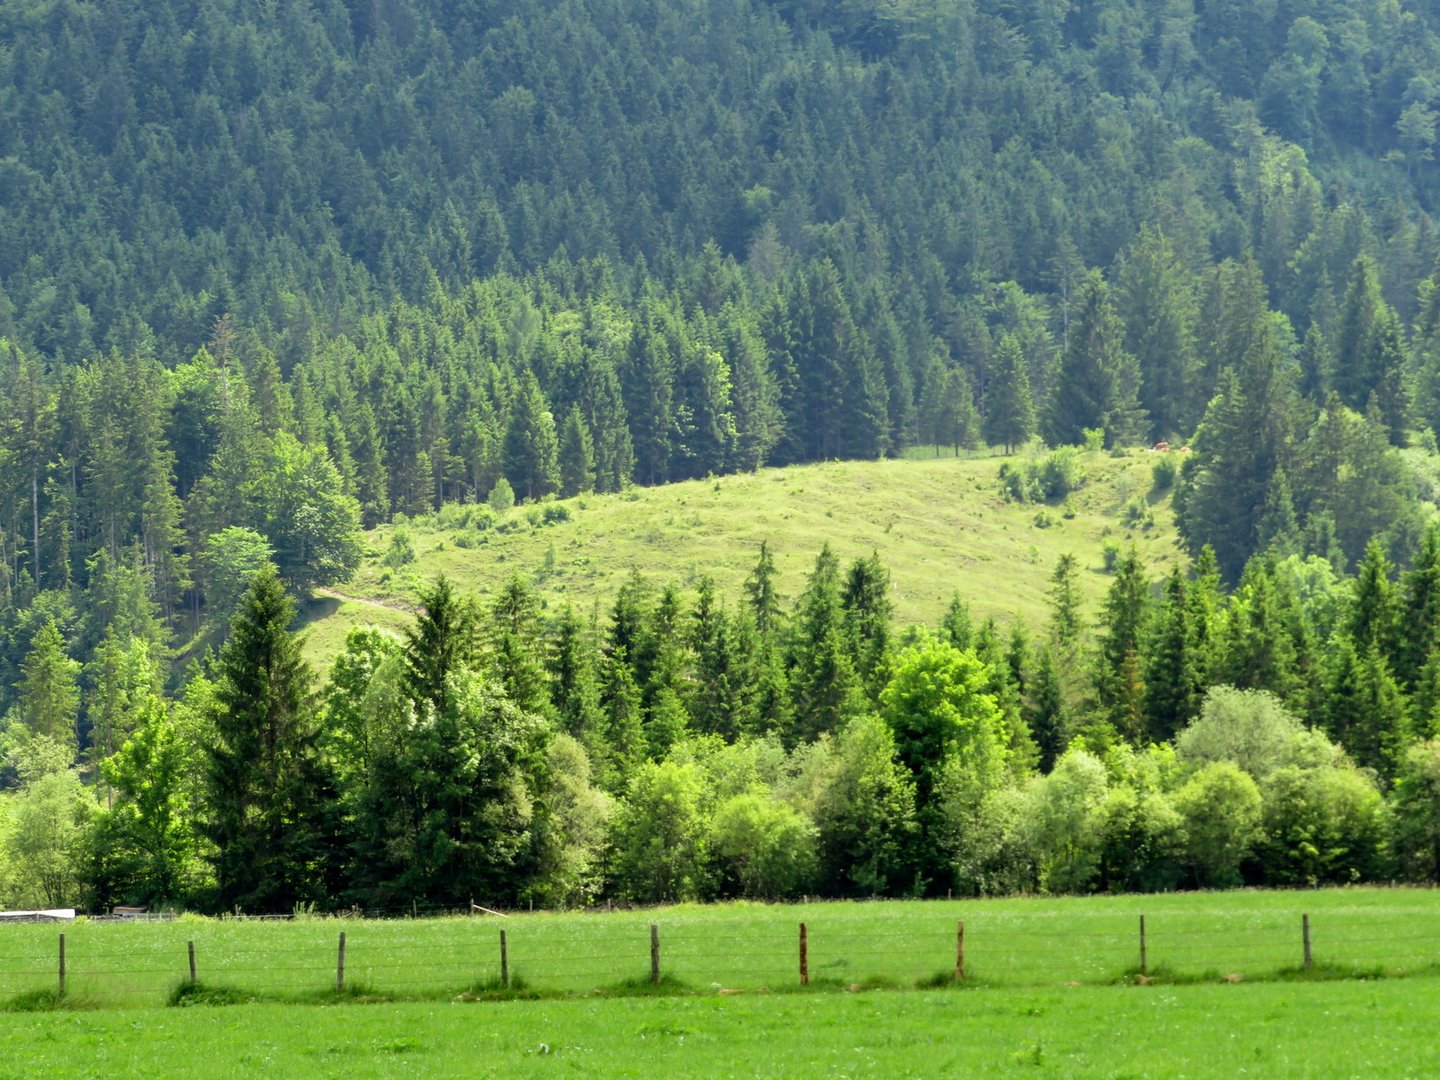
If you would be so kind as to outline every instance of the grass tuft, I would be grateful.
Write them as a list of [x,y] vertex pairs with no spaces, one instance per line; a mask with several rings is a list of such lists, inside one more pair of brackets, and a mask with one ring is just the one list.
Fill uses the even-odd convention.
[[1301,967],[1289,967],[1278,970],[1274,977],[1277,981],[1296,982],[1321,982],[1345,980],[1369,980],[1385,978],[1387,974],[1386,970],[1379,965],[1324,963],[1317,963],[1308,969]]
[[172,1007],[207,1006],[225,1006],[258,1003],[261,999],[255,994],[230,986],[199,983],[192,983],[187,980],[176,985],[167,997],[166,1004]]
[[547,996],[529,985],[523,977],[517,975],[510,978],[508,985],[503,985],[498,978],[477,981],[458,995],[458,1000],[469,1001],[537,1000]]
[[94,1008],[94,1004],[70,994],[64,994],[55,988],[23,992],[0,1004],[0,1012],[23,1013],[70,1011]]
[[659,982],[652,982],[648,975],[627,978],[600,988],[599,993],[604,996],[617,997],[636,997],[690,995],[696,991],[689,984],[672,975],[662,974]]

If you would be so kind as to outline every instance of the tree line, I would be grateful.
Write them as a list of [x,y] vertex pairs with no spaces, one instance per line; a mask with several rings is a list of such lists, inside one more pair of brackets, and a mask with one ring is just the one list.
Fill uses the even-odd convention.
[[875,555],[843,566],[826,547],[792,604],[782,603],[773,562],[764,546],[741,595],[727,601],[705,580],[690,594],[631,576],[603,620],[543,612],[531,585],[517,576],[482,603],[438,579],[422,591],[420,611],[403,635],[357,626],[321,684],[302,659],[292,603],[271,561],[248,584],[218,656],[192,673],[178,698],[161,693],[159,663],[138,644],[113,657],[127,687],[78,746],[79,668],[53,621],[38,629],[21,666],[20,703],[4,734],[8,788],[0,798],[0,839],[7,856],[0,892],[10,903],[171,904],[211,911],[488,904],[588,905],[609,897],[646,902],[735,897],[979,894],[1436,880],[1440,761],[1440,526],[1429,527],[1414,567],[1399,576],[1374,542],[1351,577],[1324,558],[1276,546],[1252,558],[1235,588],[1226,587],[1212,553],[1154,583],[1133,553],[1120,556],[1094,631],[1078,616],[1076,560],[1062,556],[1050,579],[1051,620],[1041,633],[973,621],[958,595],[937,627],[893,625],[887,570]]

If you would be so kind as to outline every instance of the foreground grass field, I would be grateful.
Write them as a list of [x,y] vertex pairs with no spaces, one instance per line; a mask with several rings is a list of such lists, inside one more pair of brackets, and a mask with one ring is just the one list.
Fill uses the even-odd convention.
[[239,1077],[551,1077],[580,1075],[626,1077],[927,1077],[979,1075],[1153,1077],[1433,1076],[1440,1072],[1440,1044],[1432,1036],[1440,1017],[1440,981],[1427,979],[1372,982],[1129,987],[573,1000],[487,1004],[419,1003],[327,1008],[258,1006],[13,1015],[0,1024],[0,1079],[134,1076]]
[[1153,454],[1138,453],[1123,459],[1092,451],[1079,455],[1083,483],[1062,507],[1015,503],[1003,498],[997,477],[1001,463],[1024,464],[1025,457],[926,458],[892,461],[831,463],[759,472],[513,508],[483,529],[473,527],[466,507],[453,507],[409,525],[416,561],[399,568],[384,564],[395,530],[389,525],[366,534],[366,561],[352,580],[312,603],[307,613],[311,659],[323,665],[340,649],[349,626],[365,622],[404,626],[418,586],[444,571],[459,587],[489,595],[514,572],[534,581],[547,604],[573,603],[582,612],[607,605],[633,568],[662,583],[692,586],[705,574],[714,577],[726,599],[733,603],[763,541],[768,541],[777,563],[781,591],[792,599],[802,588],[819,550],[828,541],[844,563],[877,551],[891,572],[898,621],[934,623],[956,589],[971,602],[975,613],[1039,625],[1047,618],[1045,591],[1048,576],[1061,553],[1075,554],[1082,568],[1081,589],[1090,611],[1095,610],[1109,580],[1103,572],[1105,546],[1135,544],[1153,577],[1181,559],[1168,496],[1153,491]]
[[[1413,889],[1335,889],[1303,892],[1254,892],[1012,900],[684,906],[648,911],[520,914],[510,917],[368,920],[316,918],[282,922],[186,918],[169,923],[128,924],[80,922],[65,926],[68,993],[80,1004],[104,1008],[159,1005],[188,975],[187,942],[195,942],[199,983],[258,1000],[330,1001],[336,984],[339,933],[346,933],[346,990],[372,997],[445,1000],[494,992],[501,976],[499,931],[506,931],[509,975],[530,993],[563,996],[649,991],[651,924],[658,926],[664,993],[718,995],[726,991],[783,992],[799,989],[798,928],[806,923],[810,989],[905,988],[948,984],[955,970],[957,921],[965,920],[966,987],[1049,988],[1078,984],[1097,986],[1133,981],[1139,970],[1138,916],[1146,916],[1148,976],[1159,983],[1440,975],[1440,891]],[[0,926],[0,1002],[57,988],[59,926]],[[1303,974],[1302,919],[1309,914],[1315,969]]]

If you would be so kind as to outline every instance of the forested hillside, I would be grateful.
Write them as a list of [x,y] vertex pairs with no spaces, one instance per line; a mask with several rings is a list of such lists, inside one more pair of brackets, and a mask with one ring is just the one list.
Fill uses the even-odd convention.
[[[153,894],[214,899],[222,827],[244,832],[252,805],[226,826],[211,795],[262,781],[223,772],[239,745],[214,736],[241,706],[243,648],[278,648],[283,598],[251,589],[261,579],[301,599],[357,570],[364,528],[466,504],[550,506],[544,500],[797,463],[896,456],[916,447],[1190,445],[1170,488],[1185,548],[1221,590],[1280,590],[1238,656],[1286,625],[1295,657],[1318,654],[1343,627],[1377,694],[1405,702],[1381,749],[1348,748],[1387,787],[1431,722],[1431,604],[1421,584],[1407,632],[1313,616],[1307,655],[1299,612],[1323,593],[1341,607],[1407,572],[1425,582],[1440,419],[1440,241],[1434,233],[1440,13],[1416,0],[960,0],[677,0],[76,3],[5,0],[0,7],[0,693],[5,783],[19,800],[100,791],[110,828],[141,804],[121,778],[184,715],[177,739],[220,755],[190,770],[191,863],[211,873]],[[1119,678],[1134,709],[1147,693],[1139,664],[1102,635],[1071,657],[1073,729],[1098,754]],[[1216,661],[1198,681],[1271,690],[1313,726],[1331,706],[1296,695],[1318,667],[1272,659],[1243,670]],[[607,678],[629,666],[642,723],[703,731],[687,674],[670,697],[610,646]],[[1064,453],[1006,470],[997,488],[1065,522]],[[539,726],[521,771],[533,802],[554,714],[501,690],[476,658],[474,694]],[[337,792],[316,835],[332,846],[306,895],[339,898],[354,811]],[[312,738],[323,724],[298,674],[288,688],[251,689]],[[411,673],[406,709],[459,724],[443,681]],[[936,837],[887,889],[936,887]],[[840,738],[853,716],[833,710],[792,730]],[[889,685],[858,652],[873,718]],[[806,663],[789,639],[774,644],[787,680]],[[1109,716],[1123,743],[1154,734]],[[1082,693],[1098,655],[1112,672]],[[322,769],[304,784],[345,783]]]

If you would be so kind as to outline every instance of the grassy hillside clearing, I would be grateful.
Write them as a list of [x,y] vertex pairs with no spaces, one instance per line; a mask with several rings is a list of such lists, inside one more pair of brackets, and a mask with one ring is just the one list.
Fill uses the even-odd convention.
[[[515,572],[535,582],[547,606],[606,607],[633,569],[661,584],[673,582],[690,588],[707,574],[733,604],[764,540],[775,555],[782,591],[790,598],[800,591],[820,549],[827,541],[844,563],[877,551],[890,571],[898,621],[935,623],[955,590],[970,601],[974,613],[1039,626],[1047,619],[1046,582],[1060,554],[1076,555],[1089,612],[1093,614],[1110,578],[1104,573],[1105,547],[1135,545],[1156,578],[1181,560],[1168,493],[1154,491],[1153,455],[1141,451],[1121,458],[1093,451],[1078,456],[1082,483],[1067,499],[1053,504],[1018,503],[1003,496],[997,475],[1002,463],[1024,464],[1023,456],[945,457],[803,466],[521,506],[493,515],[486,507],[448,506],[433,515],[369,532],[365,562],[352,580],[312,601],[307,613],[311,658],[323,664],[338,650],[349,627],[363,621],[395,626],[407,623],[417,588],[442,571],[461,588],[487,595]],[[415,560],[399,566],[386,565],[397,528],[409,531]]]

